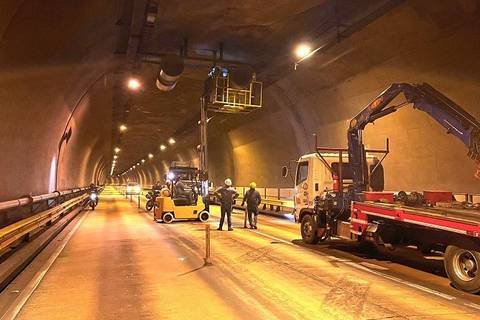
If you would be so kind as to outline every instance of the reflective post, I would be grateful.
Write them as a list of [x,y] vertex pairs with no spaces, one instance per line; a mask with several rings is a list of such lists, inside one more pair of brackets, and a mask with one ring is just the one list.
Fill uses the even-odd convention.
[[210,224],[205,224],[205,232],[206,244],[205,249],[206,247],[206,252],[204,261],[204,265],[209,266],[213,265],[212,264],[211,260],[210,239]]

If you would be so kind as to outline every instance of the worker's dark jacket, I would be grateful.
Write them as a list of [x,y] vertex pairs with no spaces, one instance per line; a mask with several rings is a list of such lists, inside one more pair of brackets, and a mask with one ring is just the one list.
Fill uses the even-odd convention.
[[261,202],[261,198],[260,194],[257,190],[253,189],[250,189],[245,193],[243,201],[247,203],[247,208],[252,210],[256,209]]
[[231,209],[233,205],[234,201],[239,195],[236,190],[232,187],[221,187],[215,191],[221,203],[221,207],[224,209]]

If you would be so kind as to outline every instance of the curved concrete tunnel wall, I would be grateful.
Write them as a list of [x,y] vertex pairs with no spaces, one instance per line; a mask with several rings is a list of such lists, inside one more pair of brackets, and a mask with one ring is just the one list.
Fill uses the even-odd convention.
[[[228,133],[233,149],[235,180],[236,185],[246,185],[253,179],[261,186],[291,186],[290,179],[280,179],[280,167],[308,150],[313,150],[313,133],[317,133],[320,145],[345,147],[348,121],[390,84],[396,82],[429,83],[480,119],[480,89],[480,65],[477,60],[480,55],[479,13],[478,2],[468,1],[439,1],[432,7],[421,1],[408,1],[324,54],[319,54],[265,90],[264,109],[244,117],[244,125],[239,125]],[[386,189],[397,190],[402,189],[409,190],[444,189],[459,192],[480,192],[480,181],[474,178],[475,163],[467,157],[467,150],[456,138],[446,135],[445,130],[425,114],[408,107],[367,127],[364,138],[367,147],[383,147],[385,137],[391,138],[391,152],[384,164],[386,172]]]
[[[227,177],[232,177],[236,185],[246,185],[254,179],[259,186],[291,187],[291,181],[280,177],[281,166],[311,150],[313,142],[312,134],[317,132],[320,144],[330,146],[345,146],[348,121],[391,82],[428,82],[480,119],[479,97],[480,65],[476,63],[480,50],[478,1],[439,1],[432,7],[422,0],[405,2],[323,54],[318,54],[299,68],[267,87],[264,93],[265,106],[261,110],[220,123],[213,119],[209,136],[209,162],[211,179],[218,185]],[[58,143],[70,114],[82,95],[87,91],[72,119],[73,136],[62,148],[58,174],[59,188],[68,188],[103,180],[110,171],[112,90],[109,71],[118,63],[113,56],[115,39],[112,35],[113,20],[104,20],[115,10],[114,5],[91,0],[77,8],[59,9],[51,18],[59,24],[46,30],[38,16],[32,17],[31,12],[43,12],[37,2],[28,0],[19,4],[9,0],[5,17],[0,23],[0,119],[7,119],[0,127],[0,176],[0,200],[11,199],[27,193],[39,194],[51,190],[52,164],[56,159]],[[465,148],[424,114],[409,110],[403,110],[368,127],[365,133],[366,145],[381,147],[386,136],[390,137],[392,153],[385,163],[387,188],[414,190],[438,188],[460,191],[480,191],[479,182],[473,178],[474,164],[467,158]],[[146,186],[163,177],[171,159],[198,160],[193,144],[179,147],[177,152],[153,159],[136,171],[130,173],[115,181],[137,180]],[[66,35],[54,31],[58,26],[72,28]]]
[[[1,17],[0,22],[0,116],[2,122],[0,129],[0,149],[2,153],[0,160],[0,200],[8,200],[27,194],[41,194],[55,190],[55,182],[58,145],[66,123],[79,99],[101,75],[110,71],[116,62],[111,54],[116,40],[112,35],[114,21],[106,19],[115,8],[113,3],[90,1],[63,7],[50,2],[25,1],[7,1],[0,4]],[[82,186],[93,181],[95,176],[102,178],[109,169],[99,162],[106,157],[104,140],[111,141],[111,131],[107,136],[103,125],[108,121],[112,106],[108,101],[88,92],[72,119],[73,134],[68,145],[63,149],[58,171],[59,189]],[[93,118],[83,113],[82,109],[88,109],[89,113],[100,111],[102,118]],[[55,23],[45,24],[44,18],[48,16]]]

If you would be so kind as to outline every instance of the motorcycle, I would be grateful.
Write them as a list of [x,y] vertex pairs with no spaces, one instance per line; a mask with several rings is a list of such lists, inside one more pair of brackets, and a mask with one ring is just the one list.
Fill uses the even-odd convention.
[[154,207],[157,208],[156,199],[159,196],[160,192],[161,191],[156,190],[154,191],[148,191],[147,195],[146,193],[146,198],[148,199],[146,205],[146,209],[147,211],[151,211]]
[[88,201],[87,205],[91,207],[92,210],[95,210],[95,208],[98,204],[98,195],[96,191],[91,191],[89,195]]

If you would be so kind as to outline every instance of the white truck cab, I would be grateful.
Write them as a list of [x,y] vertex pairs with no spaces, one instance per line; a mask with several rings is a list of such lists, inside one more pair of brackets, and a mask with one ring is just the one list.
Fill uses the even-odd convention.
[[[341,187],[345,193],[352,182],[352,175],[348,160],[348,155],[346,152],[342,154],[342,175],[339,174],[340,164],[340,158],[339,153],[331,152],[321,152],[320,155],[317,153],[311,153],[302,156],[298,159],[295,177],[294,201],[295,215],[295,221],[300,222],[305,210],[309,212],[313,210],[315,196],[321,196],[328,192],[335,194]],[[376,158],[372,155],[367,155],[367,164],[370,166],[374,165]],[[333,174],[327,166],[327,165],[333,170]],[[339,176],[343,177],[341,182]]]
[[[321,159],[317,153],[305,154],[298,160],[295,177],[295,193],[294,198],[295,216],[295,220],[299,222],[300,213],[306,209],[313,209],[314,202],[314,198],[320,195],[327,190],[334,191],[334,178],[332,174]],[[334,163],[338,163],[339,158],[338,154],[321,153],[323,157],[331,167]],[[343,158],[344,163],[348,163],[348,156],[346,153]]]

